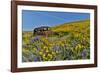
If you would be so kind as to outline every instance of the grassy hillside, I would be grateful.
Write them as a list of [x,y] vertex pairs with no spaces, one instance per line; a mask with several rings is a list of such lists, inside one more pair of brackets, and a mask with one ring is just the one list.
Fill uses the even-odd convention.
[[78,32],[80,29],[80,32],[85,32],[82,30],[87,29],[88,29],[90,25],[90,20],[82,20],[80,21],[70,22],[68,23],[60,24],[51,28],[53,31],[58,32],[67,32],[65,31],[72,32]]
[[23,48],[22,53],[23,51],[23,56],[22,58],[23,62],[41,61],[50,61],[67,60],[72,60],[85,59],[89,59],[90,57],[90,21],[88,20],[80,20],[82,21],[77,21],[68,23],[60,24],[56,26],[51,27],[51,29],[54,33],[55,32],[59,34],[55,34],[52,36],[44,37],[46,36],[37,36],[39,35],[35,36],[35,34],[33,37],[32,32],[23,32]]

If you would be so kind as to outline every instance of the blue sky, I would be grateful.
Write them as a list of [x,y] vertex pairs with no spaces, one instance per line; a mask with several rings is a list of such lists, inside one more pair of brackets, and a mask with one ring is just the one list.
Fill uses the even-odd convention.
[[87,19],[90,19],[90,14],[88,13],[82,13],[68,12],[54,12],[48,11],[50,12],[46,11],[40,11],[26,10],[22,10],[22,23],[23,29],[22,27],[23,31],[32,31],[34,28],[42,26],[55,26],[56,25],[65,23],[75,21]]

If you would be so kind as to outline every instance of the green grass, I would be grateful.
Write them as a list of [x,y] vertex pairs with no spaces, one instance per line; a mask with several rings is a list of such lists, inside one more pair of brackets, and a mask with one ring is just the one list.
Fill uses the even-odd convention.
[[51,36],[46,37],[44,36],[35,36],[34,37],[33,32],[23,32],[23,48],[22,52],[23,57],[22,57],[23,62],[27,62],[40,61],[50,61],[67,60],[72,60],[85,59],[89,59],[90,57],[90,20],[80,20],[82,21],[77,21],[68,23],[60,24],[56,26],[51,27],[51,29],[54,33],[55,32],[59,34],[55,34]]

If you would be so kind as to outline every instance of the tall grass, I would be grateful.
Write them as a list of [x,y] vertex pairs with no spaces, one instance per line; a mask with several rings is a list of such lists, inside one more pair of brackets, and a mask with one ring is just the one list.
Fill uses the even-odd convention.
[[32,62],[36,61],[34,62],[41,61],[50,61],[67,60],[71,60],[86,59],[90,59],[90,25],[89,20],[82,20],[84,21],[80,21],[69,23],[67,23],[59,25],[52,27],[51,26],[52,31],[59,33],[56,35],[48,36],[48,37],[36,35],[37,36],[33,36],[32,32],[23,32],[23,38],[22,36],[23,41],[22,50],[22,61],[25,62]]

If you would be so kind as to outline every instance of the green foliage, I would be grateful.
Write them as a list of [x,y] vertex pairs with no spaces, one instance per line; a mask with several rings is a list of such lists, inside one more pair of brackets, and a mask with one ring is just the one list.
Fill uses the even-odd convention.
[[41,61],[50,61],[67,60],[72,60],[85,59],[89,59],[90,57],[90,25],[89,20],[82,20],[84,21],[80,21],[69,23],[67,23],[59,25],[52,27],[51,26],[51,30],[59,34],[54,34],[51,36],[46,37],[44,36],[33,36],[32,32],[23,32],[23,48],[22,50],[23,62]]

